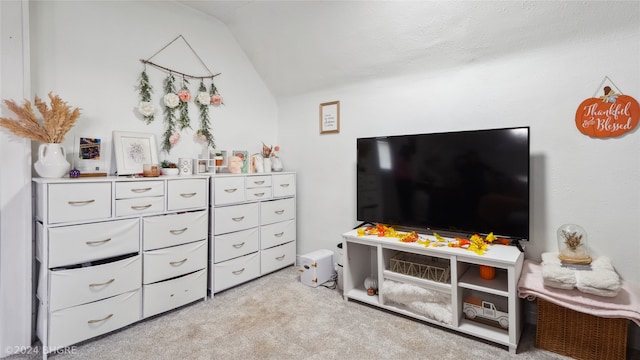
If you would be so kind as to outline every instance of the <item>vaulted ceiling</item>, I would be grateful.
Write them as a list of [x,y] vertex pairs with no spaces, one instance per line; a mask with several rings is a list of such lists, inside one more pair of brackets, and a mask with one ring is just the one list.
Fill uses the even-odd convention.
[[275,96],[287,96],[379,77],[393,76],[458,66],[477,61],[482,61],[538,47],[573,41],[626,27],[638,28],[640,21],[640,4],[636,1],[315,1],[310,0],[290,1],[197,1],[179,0],[179,2],[210,15],[226,24]]

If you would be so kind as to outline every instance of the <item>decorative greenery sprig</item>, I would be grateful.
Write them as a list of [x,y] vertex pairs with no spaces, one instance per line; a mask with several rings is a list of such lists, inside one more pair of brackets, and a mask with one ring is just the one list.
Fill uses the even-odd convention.
[[27,99],[22,107],[12,100],[3,100],[8,108],[18,116],[18,119],[7,118],[3,117],[0,118],[0,126],[5,128],[16,135],[44,143],[62,143],[68,131],[74,126],[80,115],[80,108],[73,109],[57,95],[53,95],[50,91],[48,95],[51,104],[51,108],[36,95],[34,104],[43,117],[42,122],[37,118],[30,102]]
[[210,129],[211,128],[209,112],[210,99],[203,81],[201,80],[198,91],[197,102],[200,112],[200,128],[197,132],[197,135],[202,137],[206,140],[206,144],[211,148],[215,148],[215,141]]
[[164,118],[166,125],[166,129],[163,135],[162,149],[168,153],[169,153],[172,147],[176,143],[172,143],[171,138],[175,132],[176,124],[175,109],[179,104],[179,99],[175,92],[175,77],[170,73],[165,79],[164,84],[164,90],[165,94],[164,99]]
[[140,76],[139,91],[140,99],[140,103],[138,109],[142,115],[147,125],[154,121],[155,117],[155,113],[153,104],[151,102],[151,93],[153,93],[153,90],[149,82],[149,79],[145,68]]

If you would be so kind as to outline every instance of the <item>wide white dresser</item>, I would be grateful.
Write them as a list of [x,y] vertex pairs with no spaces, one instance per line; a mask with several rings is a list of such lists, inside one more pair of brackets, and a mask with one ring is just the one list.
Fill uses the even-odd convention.
[[36,273],[38,277],[36,293],[38,302],[36,332],[43,345],[43,354],[107,333],[146,318],[207,297],[208,219],[209,177],[196,175],[145,178],[101,177],[91,178],[33,179],[35,200]]
[[215,174],[211,180],[210,261],[209,291],[213,294],[293,264],[296,258],[296,174],[291,172],[256,174]]

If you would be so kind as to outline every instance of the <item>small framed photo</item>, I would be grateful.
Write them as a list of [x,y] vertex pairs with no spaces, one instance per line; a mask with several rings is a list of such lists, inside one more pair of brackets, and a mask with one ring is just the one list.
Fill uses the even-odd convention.
[[333,101],[320,104],[320,134],[335,133],[339,133],[340,129],[340,101]]
[[74,159],[73,166],[84,174],[95,173],[106,173],[107,171],[104,160],[104,155],[107,154],[107,150],[106,145],[102,138],[98,137],[84,136],[76,136],[74,144]]
[[134,175],[143,173],[143,164],[158,164],[158,148],[156,138],[154,134],[146,133],[117,131],[113,131],[113,143],[117,169],[116,175]]
[[236,156],[242,159],[242,165],[241,172],[244,173],[248,173],[249,171],[249,166],[248,151],[244,150],[233,150],[232,152],[232,156]]

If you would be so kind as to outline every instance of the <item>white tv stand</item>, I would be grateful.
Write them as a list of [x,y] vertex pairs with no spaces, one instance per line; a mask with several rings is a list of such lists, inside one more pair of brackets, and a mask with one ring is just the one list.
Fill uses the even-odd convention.
[[[355,300],[415,318],[425,322],[438,325],[500,344],[508,347],[510,352],[515,354],[521,334],[521,300],[517,295],[517,284],[523,264],[524,254],[515,247],[502,245],[490,245],[488,250],[482,255],[461,248],[425,246],[417,243],[404,243],[395,238],[379,237],[374,235],[358,236],[354,230],[343,234],[344,261],[344,300]],[[367,294],[364,283],[367,276],[377,280],[378,288],[382,289],[385,281],[393,281],[416,286],[450,296],[451,302],[451,323],[447,324],[417,313],[402,305],[385,301],[385,296],[382,291],[372,296]],[[423,259],[435,260],[449,266],[449,276],[445,282],[430,280],[397,272],[391,271],[391,259],[403,255],[413,256],[421,255]],[[463,302],[471,295],[482,298],[504,303],[504,311],[508,313],[509,325],[508,329],[493,326],[488,322],[467,319],[463,311]],[[495,278],[491,280],[483,280],[479,275],[479,265],[487,265],[495,268]]]

